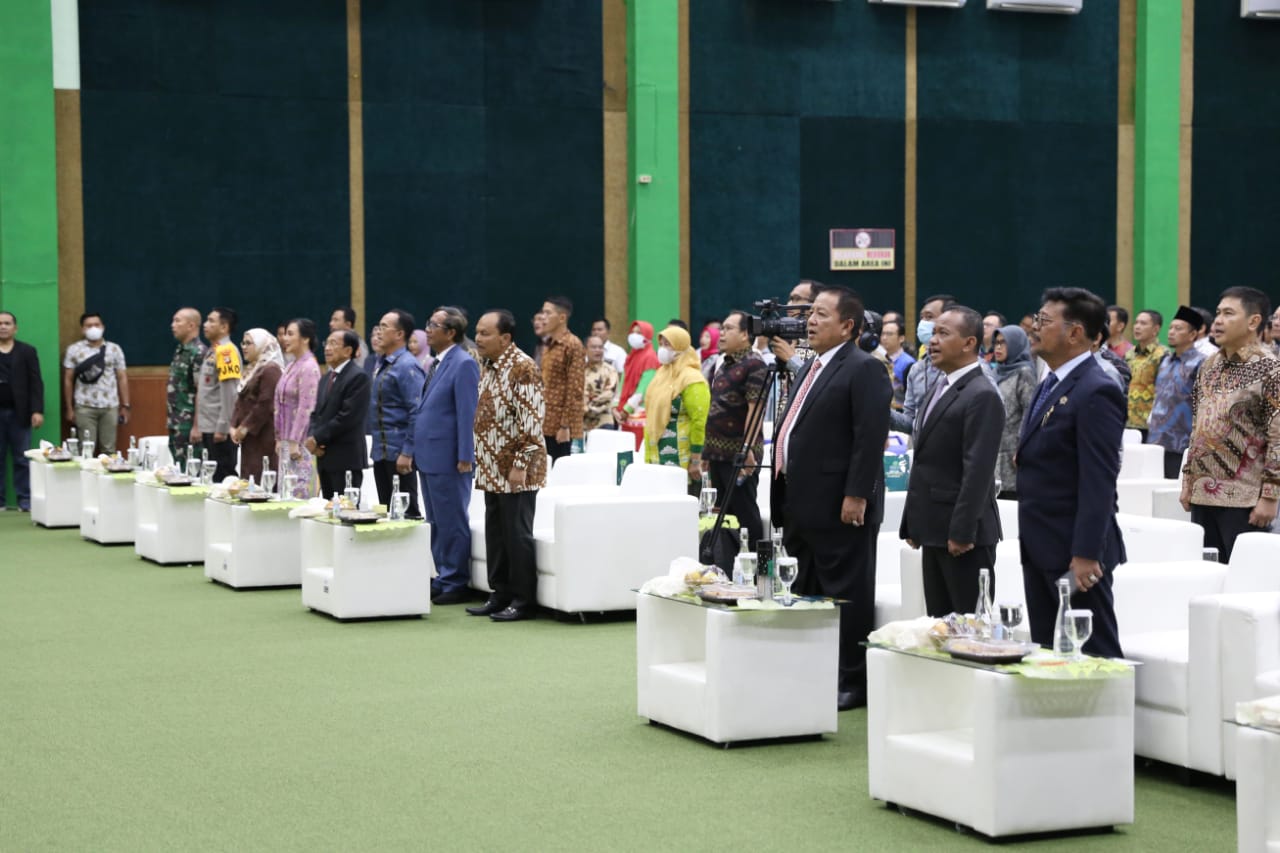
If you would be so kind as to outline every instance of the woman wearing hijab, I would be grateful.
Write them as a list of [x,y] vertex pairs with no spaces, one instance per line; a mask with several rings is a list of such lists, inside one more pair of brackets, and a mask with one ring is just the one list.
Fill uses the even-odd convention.
[[701,372],[698,351],[692,347],[689,332],[670,325],[659,337],[658,368],[649,382],[644,395],[645,413],[645,462],[677,466],[687,469],[691,482],[701,478],[701,456],[710,401],[710,388]]
[[434,359],[429,347],[425,330],[418,329],[413,332],[408,341],[407,347],[424,371],[429,371]]
[[1005,410],[1005,422],[997,461],[996,476],[1000,483],[999,498],[1016,498],[1016,472],[1013,462],[1025,413],[1030,405],[1036,389],[1035,365],[1031,357],[1027,335],[1018,325],[1006,325],[993,332],[993,366]]
[[644,440],[645,418],[643,407],[644,394],[652,377],[660,365],[657,354],[652,347],[653,327],[649,322],[636,320],[632,325],[627,340],[631,351],[626,356],[619,398],[619,406],[614,415],[621,429],[630,432],[636,437],[638,449]]
[[719,323],[712,323],[706,325],[700,335],[700,346],[701,370],[709,384],[712,380],[721,362],[718,347],[720,335]]
[[276,438],[274,421],[275,393],[284,369],[284,360],[277,338],[265,329],[253,328],[245,332],[241,345],[244,361],[247,368],[241,381],[231,420],[231,440],[240,447],[240,475],[247,480],[250,476],[260,483],[263,469],[263,458],[267,457],[273,470],[277,468]]
[[296,478],[292,498],[305,499],[318,492],[318,481],[315,482],[313,459],[303,444],[308,434],[310,417],[316,404],[321,373],[314,353],[317,337],[316,325],[310,319],[300,318],[288,323],[285,331],[286,353],[294,358],[288,365],[276,389],[275,410],[275,429],[281,465],[279,482],[283,485],[284,474],[293,474]]

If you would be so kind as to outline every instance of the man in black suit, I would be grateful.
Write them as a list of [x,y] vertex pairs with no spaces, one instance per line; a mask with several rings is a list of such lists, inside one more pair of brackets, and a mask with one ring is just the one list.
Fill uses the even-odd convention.
[[817,293],[808,320],[808,340],[816,356],[798,372],[775,442],[774,472],[777,479],[772,494],[774,524],[785,524],[784,546],[800,563],[796,589],[803,594],[825,595],[847,600],[841,615],[838,702],[841,711],[866,704],[865,640],[873,627],[876,537],[883,517],[883,459],[892,389],[882,364],[850,342],[858,336],[865,310],[859,296],[844,287],[828,287]]
[[1065,575],[1072,583],[1071,607],[1093,611],[1093,633],[1083,650],[1094,655],[1122,657],[1112,595],[1112,571],[1128,558],[1115,516],[1118,508],[1116,482],[1120,468],[1122,439],[1127,415],[1127,398],[1098,365],[1090,345],[1103,333],[1107,319],[1106,302],[1082,288],[1052,288],[1045,292],[1030,337],[1033,353],[1044,359],[1050,369],[1033,398],[1022,427],[1016,458],[1020,542],[1024,581],[1032,639],[1042,645],[1051,646],[1059,600],[1055,583]]
[[31,430],[43,426],[44,391],[37,352],[33,347],[16,339],[17,322],[15,315],[7,311],[0,311],[0,509],[4,508],[7,490],[5,472],[6,456],[12,456],[14,487],[19,511],[30,511],[29,464],[24,452],[30,447]]
[[[912,548],[921,548],[926,611],[932,616],[971,612],[978,597],[980,569],[994,567],[995,547],[1002,535],[995,498],[994,477],[1005,415],[1001,397],[983,375],[978,351],[983,333],[983,317],[970,307],[952,306],[937,318],[929,345],[930,361],[943,375],[917,419],[913,431],[915,447],[910,482],[899,533]],[[994,597],[994,574],[990,591]]]
[[369,407],[371,382],[369,376],[357,367],[352,360],[359,347],[359,338],[352,330],[333,331],[326,340],[324,350],[328,371],[320,380],[316,405],[310,420],[309,435],[304,445],[316,457],[322,496],[329,497],[344,490],[346,472],[351,471],[353,487],[361,486],[368,458],[365,434],[365,425]]

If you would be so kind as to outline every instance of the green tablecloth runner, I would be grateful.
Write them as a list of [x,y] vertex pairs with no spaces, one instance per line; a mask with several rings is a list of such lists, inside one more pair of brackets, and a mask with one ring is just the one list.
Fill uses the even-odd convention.
[[31,460],[55,469],[80,469],[80,462],[76,460],[61,461],[55,462],[51,462],[41,459]]
[[274,512],[287,512],[306,503],[305,501],[295,500],[259,502],[245,502],[233,497],[217,497],[209,496],[209,499],[224,504],[235,507],[241,506],[248,507],[250,511],[267,513]]
[[410,531],[425,524],[420,520],[382,521],[371,524],[349,524],[327,517],[316,517],[312,520],[338,526],[350,527],[357,535],[386,535]]
[[868,646],[941,661],[986,669],[1040,680],[1082,680],[1121,677],[1131,673],[1134,668],[1123,662],[1111,659],[1086,656],[1083,660],[1075,661],[1056,658],[1049,658],[1038,660],[1025,659],[1021,663],[1007,664],[989,664],[952,658],[947,652],[932,648],[898,649],[868,642]]
[[199,498],[202,500],[209,495],[212,487],[196,484],[185,486],[180,486],[170,487],[163,483],[155,482],[136,481],[141,484],[152,488],[165,489],[172,495],[176,497],[182,497]]
[[102,471],[103,475],[117,480],[134,481],[136,480],[136,472],[110,472]]

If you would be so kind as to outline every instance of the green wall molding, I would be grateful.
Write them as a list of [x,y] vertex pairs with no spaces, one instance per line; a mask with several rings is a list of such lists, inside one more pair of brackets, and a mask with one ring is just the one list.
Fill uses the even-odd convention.
[[649,320],[659,331],[668,319],[681,315],[680,270],[679,49],[679,0],[629,0],[627,7],[628,209],[630,318]]
[[1147,0],[1138,4],[1135,109],[1134,277],[1132,309],[1155,308],[1168,320],[1178,308],[1179,246],[1179,188],[1183,4],[1177,0]]

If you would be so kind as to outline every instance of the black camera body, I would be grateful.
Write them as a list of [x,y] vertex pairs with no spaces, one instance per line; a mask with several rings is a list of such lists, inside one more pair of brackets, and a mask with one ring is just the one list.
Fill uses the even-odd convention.
[[[752,339],[762,336],[769,338],[777,337],[790,341],[797,341],[807,339],[808,335],[806,316],[813,305],[783,305],[773,298],[754,302],[753,307],[759,315],[747,315],[747,332]],[[803,316],[790,316],[789,312],[800,311]]]

